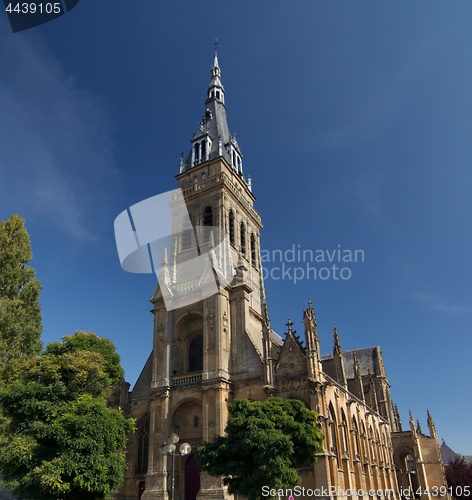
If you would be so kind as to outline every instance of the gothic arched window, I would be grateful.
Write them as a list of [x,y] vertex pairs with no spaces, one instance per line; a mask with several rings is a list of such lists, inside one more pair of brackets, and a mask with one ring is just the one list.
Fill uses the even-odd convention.
[[376,462],[376,458],[374,440],[374,436],[372,426],[369,426],[369,437],[371,452],[371,463],[372,463]]
[[356,420],[354,416],[353,415],[352,422],[352,430],[354,437],[353,441],[354,443],[354,452],[357,458],[358,457],[360,456],[360,447],[359,436],[359,432]]
[[245,226],[243,222],[241,222],[240,227],[240,234],[241,252],[244,257],[246,254],[246,233]]
[[380,439],[378,430],[376,428],[375,433],[375,447],[377,463],[378,463],[382,462],[382,457],[380,443]]
[[367,438],[365,426],[363,421],[360,421],[361,425],[361,430],[362,444],[364,456],[364,460],[367,460],[367,453],[368,453],[366,440]]
[[329,432],[330,438],[331,452],[335,455],[337,460],[338,460],[338,449],[337,445],[336,426],[336,418],[333,406],[330,403],[329,410]]
[[204,230],[203,236],[204,242],[208,242],[211,229],[213,225],[213,214],[212,207],[208,206],[204,208],[203,217],[203,222]]
[[189,345],[188,352],[188,371],[190,372],[203,370],[203,336],[199,335],[192,340]]
[[384,456],[385,464],[386,466],[390,466],[390,455],[388,446],[384,431],[382,431],[382,445]]
[[138,432],[137,443],[137,452],[136,469],[136,473],[147,473],[148,469],[149,442],[149,418],[147,418],[140,428]]
[[256,251],[255,238],[253,233],[251,233],[250,243],[251,249],[251,263],[253,266],[253,267],[257,268],[256,255]]
[[233,245],[235,245],[235,233],[234,229],[235,223],[234,214],[232,210],[230,210],[229,213],[229,233],[230,243]]
[[340,422],[342,439],[343,451],[344,453],[349,454],[348,438],[347,429],[347,424],[344,411],[345,410],[341,410],[341,424]]

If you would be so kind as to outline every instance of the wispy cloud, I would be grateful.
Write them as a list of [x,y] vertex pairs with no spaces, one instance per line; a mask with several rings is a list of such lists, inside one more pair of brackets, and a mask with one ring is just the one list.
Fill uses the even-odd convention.
[[451,313],[462,313],[470,310],[470,306],[462,304],[454,304],[449,302],[443,298],[432,295],[427,293],[421,292],[415,292],[408,295],[408,299],[412,300],[418,303],[424,307],[433,310]]
[[61,63],[54,58],[38,36],[3,36],[0,58],[0,108],[2,112],[0,118],[0,207],[2,218],[15,211],[29,218],[41,218],[77,239],[93,239],[96,219],[92,212],[107,195],[109,184],[116,176],[113,160],[113,149],[107,126],[109,120],[105,106],[96,96],[79,86],[75,80],[62,69]]

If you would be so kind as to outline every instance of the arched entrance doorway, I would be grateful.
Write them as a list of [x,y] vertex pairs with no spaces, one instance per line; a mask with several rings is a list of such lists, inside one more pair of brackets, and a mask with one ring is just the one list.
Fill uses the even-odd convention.
[[187,459],[185,463],[185,500],[196,500],[197,495],[200,488],[200,474],[201,468],[200,464],[196,460],[194,454],[191,454]]
[[[186,442],[190,444],[194,453],[202,441],[203,427],[203,414],[201,401],[195,398],[189,398],[182,401],[180,405],[174,410],[172,421],[172,429],[179,435],[180,439],[178,444]],[[175,488],[178,492],[179,496],[176,495],[176,500],[195,500],[200,487],[200,466],[196,461],[193,453],[184,457],[178,457],[176,461],[175,484]]]
[[145,490],[145,481],[141,481],[139,484],[138,489],[138,497],[140,500]]

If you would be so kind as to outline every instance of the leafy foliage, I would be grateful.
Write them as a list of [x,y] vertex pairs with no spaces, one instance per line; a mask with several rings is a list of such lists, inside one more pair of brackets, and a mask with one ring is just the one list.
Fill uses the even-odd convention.
[[103,337],[99,337],[92,332],[77,331],[74,335],[68,335],[64,336],[61,342],[49,343],[44,354],[59,357],[69,358],[71,353],[83,352],[96,353],[100,354],[104,362],[101,365],[112,386],[124,382],[124,372],[121,366],[119,354],[116,352],[114,344],[109,340]]
[[230,493],[243,495],[252,500],[260,499],[262,487],[266,485],[276,489],[296,486],[301,481],[295,467],[315,463],[316,454],[322,450],[323,434],[318,426],[316,413],[306,408],[301,401],[272,397],[264,401],[234,400],[229,407],[231,415],[225,430],[227,436],[217,436],[213,442],[204,444],[198,449],[196,457],[205,471],[214,476],[223,476]]
[[41,287],[33,269],[26,264],[32,259],[29,235],[24,226],[24,221],[19,215],[14,215],[5,221],[0,221],[0,383],[4,384],[13,381],[21,371],[21,362],[29,357],[39,355],[42,346],[40,336],[42,331],[39,298]]
[[5,476],[6,484],[22,497],[33,499],[105,499],[121,484],[126,466],[125,446],[128,435],[133,429],[134,422],[124,418],[121,411],[107,407],[107,401],[112,385],[122,377],[122,370],[113,344],[106,339],[84,332],[78,332],[73,336],[66,336],[63,342],[50,344],[40,357],[30,362],[23,375],[22,380],[14,383],[0,393],[0,404],[4,416],[9,420],[7,437],[0,458],[0,470]]
[[[460,500],[470,498],[472,483],[472,464],[466,464],[463,457],[452,460],[445,468],[445,472],[448,485],[452,494],[453,498]],[[464,489],[465,485],[469,487],[469,489]]]

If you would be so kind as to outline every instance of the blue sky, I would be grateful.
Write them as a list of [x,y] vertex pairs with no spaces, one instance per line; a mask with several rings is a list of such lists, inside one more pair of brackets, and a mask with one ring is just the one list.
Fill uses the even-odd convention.
[[263,218],[262,248],[269,251],[295,248],[314,250],[363,249],[365,261],[350,264],[350,280],[320,279],[267,279],[266,286],[272,325],[282,335],[289,315],[302,333],[302,310],[313,299],[324,354],[332,350],[332,326],[336,323],[344,350],[381,345],[393,394],[406,428],[409,407],[425,428],[426,408],[432,412],[439,434],[456,451],[472,454],[470,379],[472,304],[471,274],[472,96],[472,4],[467,0],[399,0],[395,2],[303,1],[179,2],[84,0],[73,10],[58,20],[25,32],[11,34],[5,15],[0,16],[0,219],[16,212],[24,217],[33,242],[33,264],[43,285],[42,304],[45,342],[55,341],[77,329],[90,329],[115,341],[129,381],[134,383],[150,351],[152,339],[151,295],[156,284],[155,276],[130,274],[121,271],[114,242],[113,220],[122,210],[148,197],[175,188],[180,152],[188,152],[192,133],[199,124],[212,64],[213,40],[217,37],[231,133],[236,132],[244,157],[244,173],[252,178],[257,209]]

